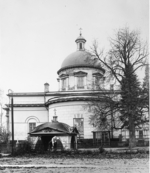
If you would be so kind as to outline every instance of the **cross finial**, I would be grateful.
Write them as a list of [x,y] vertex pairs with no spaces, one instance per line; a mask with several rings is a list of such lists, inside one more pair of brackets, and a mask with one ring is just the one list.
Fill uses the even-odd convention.
[[82,35],[81,30],[82,32],[82,28],[78,29],[80,30],[80,37]]

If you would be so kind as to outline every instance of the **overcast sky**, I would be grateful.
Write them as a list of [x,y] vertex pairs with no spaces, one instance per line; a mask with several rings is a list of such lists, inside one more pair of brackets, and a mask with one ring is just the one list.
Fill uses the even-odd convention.
[[76,51],[76,45],[75,40],[79,35],[79,28],[82,28],[82,34],[87,41],[86,45],[86,49],[89,49],[94,39],[98,40],[100,47],[107,48],[109,44],[109,38],[114,36],[114,33],[120,28],[127,26],[132,30],[138,30],[141,34],[141,38],[146,41],[148,38],[149,27],[148,29],[148,7],[149,9],[148,0],[0,0],[0,89],[5,91],[6,94],[9,88],[16,92],[44,92],[44,83],[47,82],[50,84],[50,91],[58,91],[57,72],[60,68],[62,63],[66,56],[75,51]]

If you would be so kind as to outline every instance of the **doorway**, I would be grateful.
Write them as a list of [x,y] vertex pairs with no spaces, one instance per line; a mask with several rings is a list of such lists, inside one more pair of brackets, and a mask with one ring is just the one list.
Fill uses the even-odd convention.
[[41,136],[41,139],[44,146],[44,151],[47,151],[49,146],[49,140],[50,142],[53,136]]
[[101,141],[103,146],[110,146],[110,131],[104,131],[106,132],[102,132],[102,137]]

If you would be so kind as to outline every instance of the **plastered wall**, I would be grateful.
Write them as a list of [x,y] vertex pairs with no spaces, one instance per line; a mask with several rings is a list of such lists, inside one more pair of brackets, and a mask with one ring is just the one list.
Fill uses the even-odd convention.
[[61,122],[65,123],[71,126],[73,126],[73,118],[83,118],[84,120],[84,138],[93,138],[93,132],[92,134],[93,126],[89,124],[89,116],[90,114],[86,108],[87,108],[87,103],[82,101],[73,101],[71,102],[67,102],[57,103],[49,106],[49,119],[52,120],[54,115],[55,115],[54,109],[56,110],[56,114],[58,118],[58,121]]

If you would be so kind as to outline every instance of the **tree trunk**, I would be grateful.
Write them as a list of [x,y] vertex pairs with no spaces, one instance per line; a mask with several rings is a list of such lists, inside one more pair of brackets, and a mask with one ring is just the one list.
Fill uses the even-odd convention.
[[135,129],[134,122],[132,117],[133,117],[132,113],[129,117],[129,148],[131,149],[135,147],[136,145],[135,133]]
[[114,126],[113,121],[113,110],[112,105],[110,105],[111,111],[111,137],[113,140],[113,124]]
[[129,148],[131,149],[135,147],[136,147],[136,143],[135,134],[135,130],[133,131],[129,131]]

